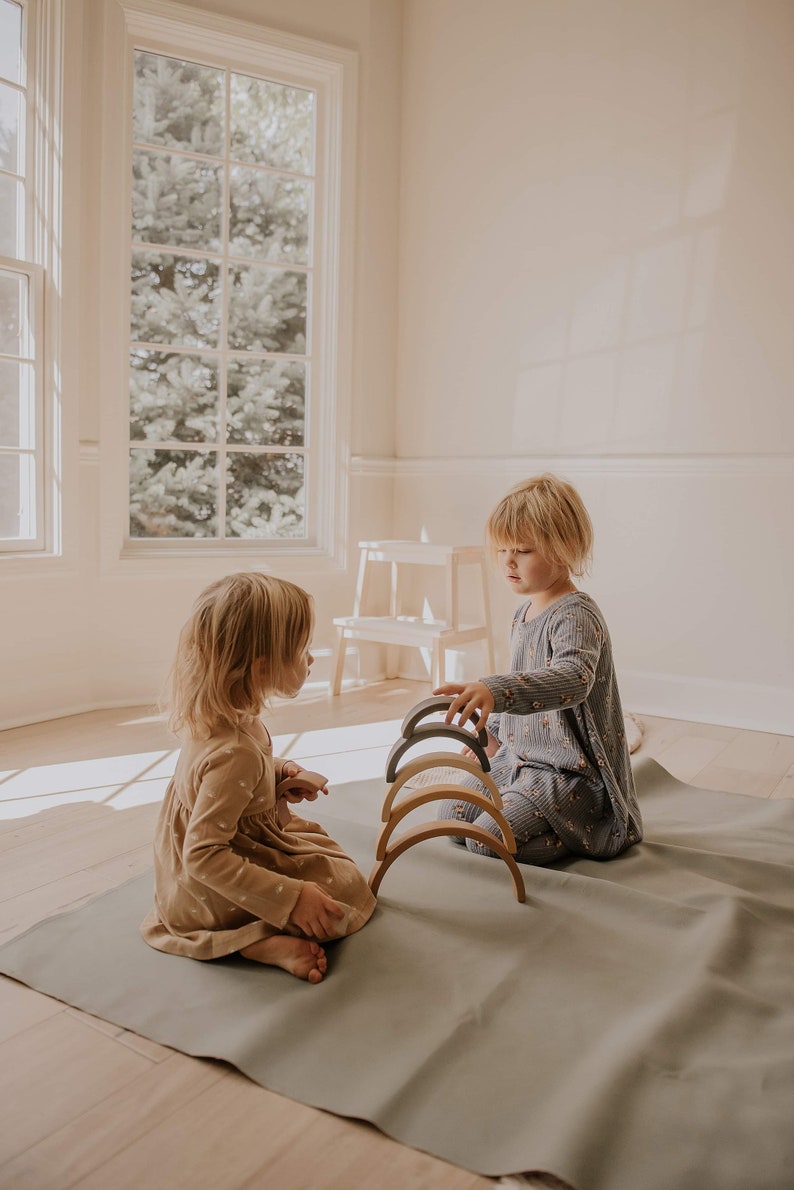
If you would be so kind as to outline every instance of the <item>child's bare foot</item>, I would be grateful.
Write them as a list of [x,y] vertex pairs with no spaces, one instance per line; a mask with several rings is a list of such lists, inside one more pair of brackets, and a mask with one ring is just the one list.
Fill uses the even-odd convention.
[[283,969],[299,978],[307,980],[312,983],[319,983],[327,971],[327,960],[324,950],[317,942],[288,935],[275,935],[251,944],[241,949],[239,953],[248,959],[268,965],[273,965]]

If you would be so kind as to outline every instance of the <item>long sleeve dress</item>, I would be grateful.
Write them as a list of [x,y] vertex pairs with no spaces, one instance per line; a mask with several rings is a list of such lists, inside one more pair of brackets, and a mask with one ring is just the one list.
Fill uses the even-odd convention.
[[376,902],[360,870],[320,825],[294,816],[284,828],[278,824],[275,786],[281,778],[284,762],[273,757],[270,739],[261,721],[251,719],[240,727],[219,732],[207,740],[190,740],[184,745],[161,808],[154,837],[155,881],[154,905],[141,926],[142,937],[155,949],[199,959],[211,959],[233,953],[254,942],[280,933],[301,934],[288,920],[306,880],[314,882],[347,909],[333,938],[353,933],[368,921]]
[[[534,619],[524,621],[528,601],[517,610],[511,629],[511,672],[481,679],[493,694],[495,706],[486,726],[501,744],[491,761],[491,773],[505,800],[505,816],[516,834],[519,859],[540,864],[570,854],[602,858],[614,857],[642,838],[642,823],[635,790],[608,630],[597,604],[589,595],[576,591],[562,597]],[[487,815],[478,820],[462,803],[445,804],[440,815],[478,821],[493,833],[497,829]]]

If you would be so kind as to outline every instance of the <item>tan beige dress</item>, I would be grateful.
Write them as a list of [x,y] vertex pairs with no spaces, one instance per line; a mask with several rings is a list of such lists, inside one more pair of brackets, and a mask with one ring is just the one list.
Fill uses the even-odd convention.
[[368,922],[376,902],[360,870],[320,825],[294,816],[284,828],[278,825],[275,789],[285,762],[273,757],[270,739],[260,720],[246,720],[244,726],[219,732],[210,739],[189,741],[183,748],[161,808],[154,839],[155,904],[140,927],[144,940],[159,951],[209,960],[232,953],[256,941],[280,933],[301,934],[288,922],[305,880],[314,882],[348,909],[333,937],[351,934]]

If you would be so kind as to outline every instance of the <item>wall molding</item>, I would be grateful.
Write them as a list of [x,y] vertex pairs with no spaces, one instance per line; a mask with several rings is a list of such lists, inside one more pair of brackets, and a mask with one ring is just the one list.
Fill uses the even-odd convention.
[[355,455],[351,458],[350,469],[352,475],[391,478],[406,476],[460,476],[488,478],[510,475],[522,476],[547,470],[593,475],[662,475],[769,476],[773,475],[794,476],[794,453],[774,454],[721,454],[573,455],[449,456],[401,457]]

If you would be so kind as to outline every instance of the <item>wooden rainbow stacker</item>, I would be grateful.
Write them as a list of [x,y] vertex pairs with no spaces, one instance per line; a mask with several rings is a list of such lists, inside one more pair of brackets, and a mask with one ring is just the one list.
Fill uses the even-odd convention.
[[[473,718],[474,730],[455,724],[422,722],[430,715],[447,711],[453,699],[448,696],[435,696],[422,701],[409,711],[402,724],[401,735],[392,748],[386,766],[387,791],[380,816],[384,824],[376,842],[376,860],[369,877],[369,885],[376,895],[385,873],[393,862],[408,849],[423,840],[441,836],[468,837],[486,846],[500,857],[510,869],[517,901],[525,902],[526,894],[522,875],[515,858],[516,842],[512,831],[503,814],[503,803],[498,789],[490,773],[490,764],[486,753],[487,733],[477,729],[477,721]],[[391,842],[394,829],[414,809],[431,802],[450,798],[465,801],[490,814],[502,832],[502,841],[477,825],[456,819],[441,819],[410,828]],[[425,787],[395,802],[400,791],[421,773],[440,766],[455,768],[476,777],[485,789],[484,794],[466,786],[447,781]],[[455,740],[472,751],[476,759],[449,752],[434,752],[421,755],[398,768],[400,760],[415,744],[433,737]]]

